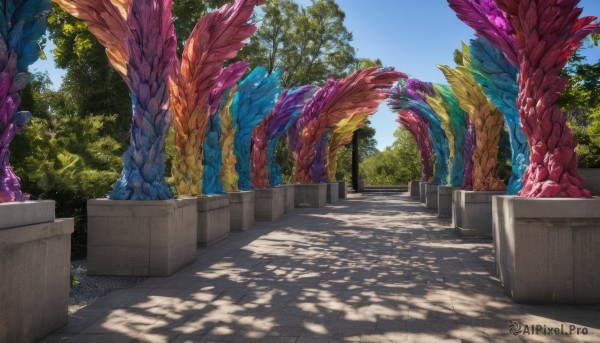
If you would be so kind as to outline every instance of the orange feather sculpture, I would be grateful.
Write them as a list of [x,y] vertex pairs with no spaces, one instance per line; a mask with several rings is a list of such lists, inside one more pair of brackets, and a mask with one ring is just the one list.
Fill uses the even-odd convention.
[[209,101],[210,94],[218,81],[223,69],[224,61],[235,57],[240,49],[244,46],[244,42],[257,30],[255,26],[247,23],[253,12],[255,6],[264,4],[265,0],[236,0],[235,3],[226,5],[202,18],[197,24],[186,43],[180,64],[174,68],[170,84],[171,102],[175,123],[176,155],[172,171],[174,184],[179,195],[202,195],[203,159],[203,146],[207,124],[210,116],[216,109],[210,108]]

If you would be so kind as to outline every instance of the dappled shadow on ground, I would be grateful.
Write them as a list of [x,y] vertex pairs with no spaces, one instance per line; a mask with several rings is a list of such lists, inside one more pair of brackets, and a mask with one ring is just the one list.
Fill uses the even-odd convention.
[[[152,278],[130,289],[112,293],[71,316],[69,325],[48,338],[47,341],[112,342],[148,341],[165,342],[410,342],[570,341],[600,340],[600,313],[597,308],[528,306],[515,304],[503,293],[495,274],[491,241],[459,239],[449,227],[449,220],[441,220],[405,195],[354,195],[352,199],[342,201],[336,206],[319,209],[303,209],[272,223],[258,223],[247,232],[236,234],[212,247],[199,249],[196,263],[168,278]],[[511,336],[508,330],[510,320],[525,324],[556,326],[565,323],[589,327],[589,336]]]

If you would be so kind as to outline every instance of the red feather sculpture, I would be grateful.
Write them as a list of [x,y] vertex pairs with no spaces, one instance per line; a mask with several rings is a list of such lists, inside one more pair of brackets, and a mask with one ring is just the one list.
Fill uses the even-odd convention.
[[[345,118],[351,117],[356,114],[365,113],[371,114],[376,112],[380,103],[387,98],[389,89],[395,81],[401,78],[407,78],[405,74],[393,70],[376,67],[372,67],[361,71],[355,72],[338,82],[329,82],[315,95],[315,99],[320,99],[321,103],[316,106],[309,104],[305,107],[297,123],[303,123],[301,127],[296,126],[294,130],[298,130],[300,139],[294,147],[296,161],[294,169],[294,180],[298,183],[312,183],[311,168],[316,156],[316,148],[322,140],[324,135],[338,123]],[[316,110],[318,113],[308,113]],[[327,172],[323,166],[323,173]]]
[[578,158],[574,150],[577,143],[557,103],[558,96],[565,90],[568,81],[559,75],[574,51],[581,46],[581,42],[588,34],[599,31],[599,26],[590,24],[596,17],[579,18],[583,10],[577,7],[579,0],[496,0],[498,7],[506,13],[513,28],[516,40],[522,48],[518,52],[519,72],[519,96],[517,102],[522,126],[531,150],[530,163],[525,172],[523,187],[519,195],[526,197],[591,197],[591,192],[583,187],[583,181],[577,174]]
[[244,42],[257,30],[255,26],[247,23],[253,12],[255,6],[265,4],[265,0],[236,0],[235,3],[226,5],[202,18],[195,27],[185,45],[181,63],[174,68],[170,84],[171,102],[175,123],[176,156],[173,166],[173,180],[179,195],[198,195],[202,193],[203,160],[203,151],[202,146],[204,141],[206,128],[211,114],[216,110],[210,106],[210,95],[216,84],[223,69],[224,61],[235,57],[240,49],[244,46]]

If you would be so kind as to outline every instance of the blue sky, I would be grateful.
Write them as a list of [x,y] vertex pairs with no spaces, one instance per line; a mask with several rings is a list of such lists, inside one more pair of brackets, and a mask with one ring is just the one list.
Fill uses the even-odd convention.
[[[461,41],[467,41],[473,37],[474,31],[457,19],[454,13],[448,6],[446,0],[336,0],[346,14],[345,25],[353,33],[354,39],[352,45],[356,48],[359,57],[380,58],[386,66],[393,66],[398,70],[418,79],[439,83],[444,83],[443,75],[435,65],[442,64],[454,65],[452,58],[453,50],[460,46]],[[371,121],[377,132],[378,149],[382,150],[393,142],[393,133],[398,125],[395,121],[396,116],[382,104],[378,113],[372,116]],[[39,61],[33,66],[33,70],[48,71],[55,88],[59,86],[65,71],[55,69],[51,54],[47,51],[49,59],[45,61]],[[600,16],[600,0],[582,0],[579,5],[585,9],[583,15]],[[594,63],[600,59],[600,47],[586,51],[589,63]],[[313,0],[295,0],[303,6],[309,6]],[[47,50],[51,50],[53,45],[49,45]]]

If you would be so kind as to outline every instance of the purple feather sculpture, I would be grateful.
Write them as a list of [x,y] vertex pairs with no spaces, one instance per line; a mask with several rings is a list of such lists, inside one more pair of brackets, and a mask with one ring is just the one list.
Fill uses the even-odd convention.
[[22,193],[20,186],[20,180],[13,171],[9,163],[9,146],[16,134],[20,132],[31,117],[29,112],[17,111],[21,102],[21,92],[29,82],[30,76],[27,72],[27,67],[36,61],[39,56],[39,47],[37,42],[45,32],[46,26],[45,14],[50,10],[51,4],[49,0],[30,0],[22,1],[10,0],[4,2],[0,16],[0,31],[2,35],[0,39],[0,178],[0,202],[20,201],[28,200],[28,196]]
[[407,129],[414,138],[420,150],[421,162],[421,182],[433,182],[433,144],[429,132],[429,124],[425,118],[417,114],[411,110],[398,110],[399,118],[396,120]]

